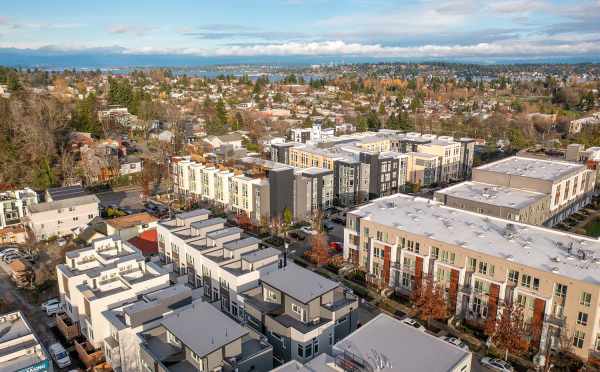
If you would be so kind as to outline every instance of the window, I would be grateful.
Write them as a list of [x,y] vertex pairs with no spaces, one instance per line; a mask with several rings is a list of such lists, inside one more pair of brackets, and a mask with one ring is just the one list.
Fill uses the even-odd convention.
[[479,268],[478,272],[482,274],[487,275],[488,269],[488,264],[486,262],[480,261],[479,264]]
[[521,286],[528,288],[531,288],[531,279],[532,279],[530,275],[525,275],[524,273],[521,278]]
[[539,290],[540,281],[539,278],[534,278],[533,281],[533,289],[535,290]]
[[336,325],[338,325],[346,321],[347,319],[347,317],[345,316],[336,320]]
[[315,355],[318,354],[319,350],[319,340],[317,338],[313,338],[313,352]]
[[277,340],[282,344],[282,348],[285,349],[286,347],[285,343],[285,339],[280,335],[272,331],[270,332],[271,336]]
[[266,292],[266,297],[268,300],[275,301],[277,300],[277,293],[273,291],[267,289]]
[[[192,351],[190,351],[192,358],[198,365],[202,366],[202,358]],[[201,366],[200,368],[202,368]]]
[[333,333],[329,333],[328,337],[328,341],[329,345],[333,345]]
[[431,254],[434,259],[438,259],[439,255],[439,253],[440,249],[437,247],[432,247],[431,250],[432,253]]
[[589,307],[591,306],[591,300],[592,296],[591,293],[583,292],[582,293],[580,299],[580,304],[584,306]]
[[574,346],[581,349],[583,346],[584,341],[585,337],[585,332],[578,330],[576,331],[575,332],[573,338],[573,346]]
[[588,321],[588,315],[587,313],[579,312],[578,315],[577,320],[577,324],[584,326],[586,326]]
[[471,271],[475,271],[477,263],[477,260],[474,258],[469,258],[468,263],[468,270]]
[[509,273],[508,279],[511,283],[515,285],[518,284],[519,272],[514,270],[510,270]]
[[402,287],[409,289],[411,285],[411,277],[410,273],[404,272],[402,274]]
[[94,215],[93,214],[89,214],[88,217],[88,219],[93,219],[94,217]]
[[293,312],[299,315],[301,320],[303,321],[304,319],[304,309],[299,306],[296,304],[292,303],[291,307]]
[[558,283],[557,283],[555,287],[555,296],[565,299],[567,294],[567,289],[569,288],[565,285]]

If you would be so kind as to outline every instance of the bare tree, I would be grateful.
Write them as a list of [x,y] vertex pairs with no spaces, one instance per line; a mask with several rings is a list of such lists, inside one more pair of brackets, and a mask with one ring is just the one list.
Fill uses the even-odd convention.
[[432,274],[428,274],[426,278],[419,283],[418,281],[412,292],[412,300],[417,312],[417,316],[422,320],[427,322],[428,326],[430,326],[432,320],[436,320],[445,319],[448,315],[448,308],[445,296],[444,288],[439,284],[434,281]]
[[524,324],[524,310],[522,305],[517,304],[516,306],[511,302],[504,302],[501,315],[499,319],[488,322],[486,326],[486,332],[491,338],[491,342],[499,349],[505,351],[505,361],[508,357],[508,354],[520,354],[527,350],[527,343],[525,340],[526,332],[526,328]]

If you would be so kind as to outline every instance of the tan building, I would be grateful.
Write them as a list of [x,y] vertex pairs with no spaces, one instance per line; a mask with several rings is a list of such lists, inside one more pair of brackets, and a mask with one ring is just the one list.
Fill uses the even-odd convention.
[[595,171],[589,169],[583,164],[560,161],[522,157],[511,157],[473,169],[472,182],[465,182],[436,192],[435,199],[449,206],[512,220],[538,225],[553,226],[590,203],[595,186],[596,178]]
[[458,318],[481,327],[499,314],[505,301],[517,302],[525,307],[527,323],[532,327],[528,340],[534,348],[542,348],[548,343],[556,348],[561,334],[568,338],[575,354],[585,359],[595,359],[600,353],[600,242],[595,239],[451,208],[431,200],[399,194],[382,198],[348,213],[344,245],[344,258],[367,272],[370,281],[383,287],[390,287],[400,294],[409,294],[415,286],[429,276],[446,288],[448,304]]

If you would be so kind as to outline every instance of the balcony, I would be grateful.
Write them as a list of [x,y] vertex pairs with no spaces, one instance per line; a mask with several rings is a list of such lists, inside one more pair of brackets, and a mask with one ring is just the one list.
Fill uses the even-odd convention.
[[341,369],[346,372],[374,372],[374,368],[367,361],[355,354],[348,351],[343,352],[335,356],[335,365]]
[[56,321],[57,327],[66,339],[70,341],[79,336],[80,336],[80,332],[78,324],[73,322],[69,316],[66,313],[56,314]]
[[76,340],[74,340],[74,345],[80,360],[85,364],[86,368],[90,368],[96,366],[104,361],[104,353],[99,349],[95,349],[92,344],[87,341],[84,341],[80,343]]
[[564,316],[560,315],[561,316],[557,316],[553,314],[552,314],[545,316],[545,321],[551,324],[555,325],[559,327],[563,327],[565,324],[565,320]]

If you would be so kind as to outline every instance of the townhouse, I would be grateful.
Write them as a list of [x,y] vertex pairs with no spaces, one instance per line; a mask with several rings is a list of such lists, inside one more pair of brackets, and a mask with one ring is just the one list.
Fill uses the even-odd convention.
[[85,228],[89,222],[99,215],[99,199],[94,195],[86,193],[81,186],[69,186],[71,187],[53,188],[46,190],[46,201],[41,203],[33,204],[28,205],[28,213],[24,220],[32,232],[36,240],[44,240],[54,237],[68,236],[77,235],[81,229]]
[[182,197],[192,200],[203,200],[216,204],[228,211],[246,215],[252,222],[257,223],[283,217],[286,210],[291,211],[295,219],[305,219],[317,210],[327,209],[333,205],[333,171],[315,167],[299,168],[271,161],[247,157],[241,159],[234,169],[230,170],[197,163],[186,159],[178,161],[173,167],[177,193]]
[[52,372],[54,369],[52,360],[48,352],[40,341],[38,337],[34,332],[29,322],[20,311],[0,315],[0,366],[2,371],[9,372],[35,371],[44,372]]
[[140,360],[140,345],[144,342],[139,334],[149,329],[157,327],[164,317],[174,313],[193,302],[194,297],[192,290],[183,284],[177,284],[169,287],[146,293],[121,305],[109,308],[102,313],[107,322],[109,329],[109,335],[104,340],[105,357],[112,369],[125,372],[142,370]]
[[582,164],[561,161],[521,157],[510,157],[473,169],[472,182],[461,183],[436,192],[434,198],[449,206],[517,221],[539,225],[552,226],[567,218],[572,214],[590,203],[596,185],[596,173]]
[[432,335],[417,330],[386,314],[382,313],[377,316],[333,346],[330,354],[323,354],[304,365],[297,361],[291,361],[280,367],[273,370],[273,372],[305,372],[320,371],[325,372],[348,371],[374,371],[389,372],[393,371],[414,372],[426,371],[431,372],[471,372],[471,364],[472,354],[446,342]]
[[65,263],[56,266],[60,297],[64,305],[65,314],[57,317],[57,325],[67,339],[72,339],[80,335],[84,336],[92,349],[102,348],[105,338],[109,336],[109,325],[101,313],[110,308],[137,298],[138,296],[170,285],[169,274],[167,270],[152,262],[147,262],[140,251],[128,243],[111,237],[93,241],[91,246],[65,253]]
[[599,310],[600,242],[594,239],[448,207],[432,200],[400,194],[382,198],[348,213],[344,241],[344,258],[366,272],[369,282],[384,287],[389,287],[401,294],[407,295],[428,277],[445,287],[448,306],[456,318],[481,327],[498,317],[505,301],[523,305],[530,330],[526,339],[534,349],[541,350],[547,345],[555,348],[562,338],[568,337],[575,354],[585,359],[597,359],[600,348],[600,314]]
[[242,293],[246,324],[265,335],[273,347],[273,357],[281,364],[293,359],[302,362],[308,361],[322,353],[330,353],[332,345],[356,329],[358,320],[356,313],[358,298],[347,293],[339,284],[294,264],[289,264],[280,270],[270,272],[261,276],[259,286]]
[[217,303],[222,310],[236,319],[244,320],[244,310],[238,295],[247,290],[256,287],[261,276],[267,273],[278,270],[282,264],[281,252],[273,248],[262,248],[259,239],[243,236],[243,230],[236,227],[225,227],[225,220],[218,218],[208,218],[208,211],[198,210],[181,215],[177,215],[174,219],[160,222],[158,226],[159,252],[164,263],[170,265],[180,282],[186,282],[191,288],[202,288],[203,297],[208,301]]
[[263,337],[254,331],[239,324],[208,303],[201,300],[196,300],[190,304],[162,318],[159,325],[140,333],[140,337],[143,341],[140,346],[140,360],[141,370],[152,372],[183,371],[213,371],[234,372],[267,371],[272,369],[273,362],[272,347]]

